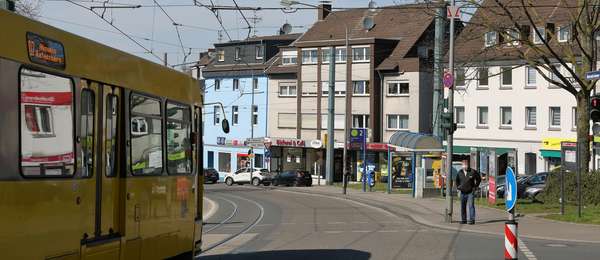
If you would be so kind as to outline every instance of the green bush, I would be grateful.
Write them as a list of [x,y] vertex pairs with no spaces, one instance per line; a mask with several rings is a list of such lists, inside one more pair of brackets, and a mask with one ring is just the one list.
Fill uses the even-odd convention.
[[[589,173],[584,173],[581,175],[582,189],[582,198],[585,205],[600,205],[600,172],[593,172]],[[560,172],[552,172],[548,177],[546,184],[546,187],[543,194],[541,194],[540,198],[543,202],[553,204],[558,204],[560,196]],[[565,201],[568,203],[573,203],[577,202],[577,190],[576,173],[564,173],[564,183]]]

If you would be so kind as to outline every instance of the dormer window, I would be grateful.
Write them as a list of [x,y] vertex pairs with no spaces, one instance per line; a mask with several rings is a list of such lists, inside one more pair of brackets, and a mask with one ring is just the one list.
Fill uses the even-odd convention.
[[297,63],[297,51],[283,51],[282,56],[282,64],[285,65],[292,65]]
[[491,47],[497,44],[497,32],[493,31],[489,31],[491,32],[486,32],[484,36],[485,40],[485,47]]
[[220,63],[221,62],[225,61],[225,51],[223,50],[218,50],[217,53],[217,59]]
[[519,45],[520,35],[519,31],[515,30],[507,30],[506,33],[507,37],[506,41],[506,45],[512,47],[517,46]]
[[264,55],[264,49],[262,45],[258,46],[256,46],[256,59],[263,59]]
[[235,50],[235,58],[236,62],[237,60],[241,60],[241,51],[240,47],[236,47]]

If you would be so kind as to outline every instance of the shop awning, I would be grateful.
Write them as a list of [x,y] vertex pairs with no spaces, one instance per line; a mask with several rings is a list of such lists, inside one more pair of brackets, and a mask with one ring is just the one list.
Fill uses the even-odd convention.
[[[481,151],[495,149],[496,153],[498,156],[509,152],[510,151],[514,150],[513,148],[493,147],[487,147],[467,146],[459,146],[455,145],[454,147],[453,145],[453,153],[456,154],[468,154],[471,152],[471,148],[475,148],[479,151]],[[445,145],[444,148],[446,147]]]
[[561,158],[561,151],[557,150],[540,150],[542,158],[543,157],[548,157]]
[[443,147],[440,139],[431,135],[425,134],[408,132],[404,131],[399,131],[390,136],[389,144],[396,146],[396,151],[422,152],[438,152],[443,151]]

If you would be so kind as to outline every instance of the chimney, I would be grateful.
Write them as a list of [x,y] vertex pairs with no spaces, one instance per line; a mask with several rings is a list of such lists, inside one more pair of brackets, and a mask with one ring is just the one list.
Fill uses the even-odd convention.
[[331,12],[332,8],[332,5],[330,4],[320,4],[318,7],[318,20],[321,21],[325,19]]

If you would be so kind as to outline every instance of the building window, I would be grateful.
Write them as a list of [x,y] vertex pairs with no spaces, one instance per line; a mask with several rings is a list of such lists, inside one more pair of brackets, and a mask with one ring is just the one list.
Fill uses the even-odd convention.
[[263,154],[255,154],[254,163],[254,167],[260,169],[261,169],[265,166],[263,165],[264,159],[262,158],[264,158]]
[[510,107],[500,107],[500,120],[501,126],[512,126],[512,108]]
[[[550,65],[559,73],[556,73],[552,70],[550,70],[550,77],[552,81],[561,82],[561,81],[558,75],[561,71],[562,65],[558,65],[560,64],[556,65]],[[550,86],[555,86],[557,85],[552,82],[550,82]]]
[[530,66],[526,67],[526,78],[527,76],[526,83],[527,81],[527,86],[531,87],[535,87],[536,85],[537,79],[537,72],[535,68]]
[[336,63],[345,63],[346,61],[346,51],[347,51],[345,47],[338,47],[335,49],[336,53],[335,60],[336,58]]
[[464,88],[466,85],[466,69],[464,68],[456,68],[455,72],[456,76],[455,86],[458,87]]
[[237,125],[239,122],[239,107],[237,106],[232,106],[232,125]]
[[302,96],[317,96],[317,82],[304,82],[303,81],[301,90],[302,92]]
[[507,32],[506,30],[507,40],[506,42],[507,46],[517,46],[519,45],[520,35],[519,31],[515,30],[508,30]]
[[369,128],[369,115],[353,115],[352,118],[352,127],[355,128]]
[[239,79],[233,79],[233,91],[235,91],[239,90]]
[[255,90],[259,88],[258,85],[258,78],[253,78],[252,81],[253,90],[254,88]]
[[294,113],[279,113],[278,116],[278,127],[281,128],[296,128],[297,126],[297,115]]
[[493,31],[489,31],[491,32],[486,32],[484,36],[485,40],[485,47],[491,47],[496,45],[497,43],[497,32]]
[[408,130],[409,116],[410,115],[389,115],[387,116],[388,122],[388,129],[397,130]]
[[253,125],[257,125],[258,123],[258,106],[254,105],[253,107],[252,105],[252,123]]
[[225,61],[225,51],[223,50],[218,50],[217,53],[217,59],[220,63],[221,62]]
[[219,171],[222,172],[231,172],[231,154],[229,153],[219,153],[218,156]]
[[502,67],[501,70],[501,76],[502,86],[504,87],[508,87],[512,86],[512,72],[513,68],[511,67]]
[[219,125],[220,123],[220,117],[219,108],[221,107],[217,106],[212,107],[214,108],[213,114],[214,120],[214,125]]
[[297,63],[297,52],[295,51],[283,51],[282,56],[283,54],[282,60],[282,64],[285,65],[292,65]]
[[546,39],[546,35],[545,28],[543,27],[537,27],[537,32],[538,30],[542,37],[539,36],[536,31],[536,28],[532,28],[533,43],[536,44],[542,44],[544,39],[545,41]]
[[316,64],[318,60],[318,54],[317,49],[311,49],[307,50],[302,50],[302,63],[305,64]]
[[321,49],[322,57],[322,63],[329,63],[330,55],[331,48],[330,47],[328,48],[323,48]]
[[537,123],[536,107],[527,107],[525,108],[526,114],[526,127],[536,127]]
[[572,129],[576,129],[577,127],[577,107],[572,107]]
[[221,80],[219,79],[215,79],[214,81],[214,85],[215,91],[220,90]]
[[263,59],[264,55],[264,48],[261,44],[261,46],[256,46],[255,51],[256,55],[256,59]]
[[241,60],[241,51],[240,47],[236,47],[235,50],[235,58],[234,58],[237,62],[237,60]]
[[477,120],[477,122],[478,126],[487,126],[488,124],[488,107],[478,107],[477,110],[478,115]]
[[356,95],[369,95],[369,81],[353,81],[353,94]]
[[560,107],[550,107],[549,109],[550,115],[549,122],[550,128],[560,128],[561,122],[560,123],[561,119]]
[[389,83],[388,84],[388,95],[393,96],[397,96],[408,95],[409,93],[409,83],[407,82],[391,82]]
[[462,107],[455,107],[455,111],[454,122],[459,126],[463,126],[464,128],[465,122],[465,108],[461,106]]
[[353,61],[356,62],[366,62],[370,60],[370,47],[354,47],[356,48],[352,48],[353,54]]
[[[336,82],[334,88],[334,95],[337,96],[345,96],[346,92],[345,82]],[[329,92],[329,82],[325,81],[323,82],[322,83],[322,96],[327,96]]]
[[297,92],[296,85],[292,83],[283,84],[285,83],[280,83],[279,90],[279,96],[284,97],[295,97]]
[[214,168],[214,152],[212,151],[208,151],[207,154],[207,168]]
[[487,68],[479,68],[478,70],[479,86],[482,87],[487,87],[489,83],[489,69]]
[[571,33],[571,27],[567,26],[561,26],[563,27],[559,27],[557,34],[558,34],[558,41],[561,42],[565,42],[569,41]]

